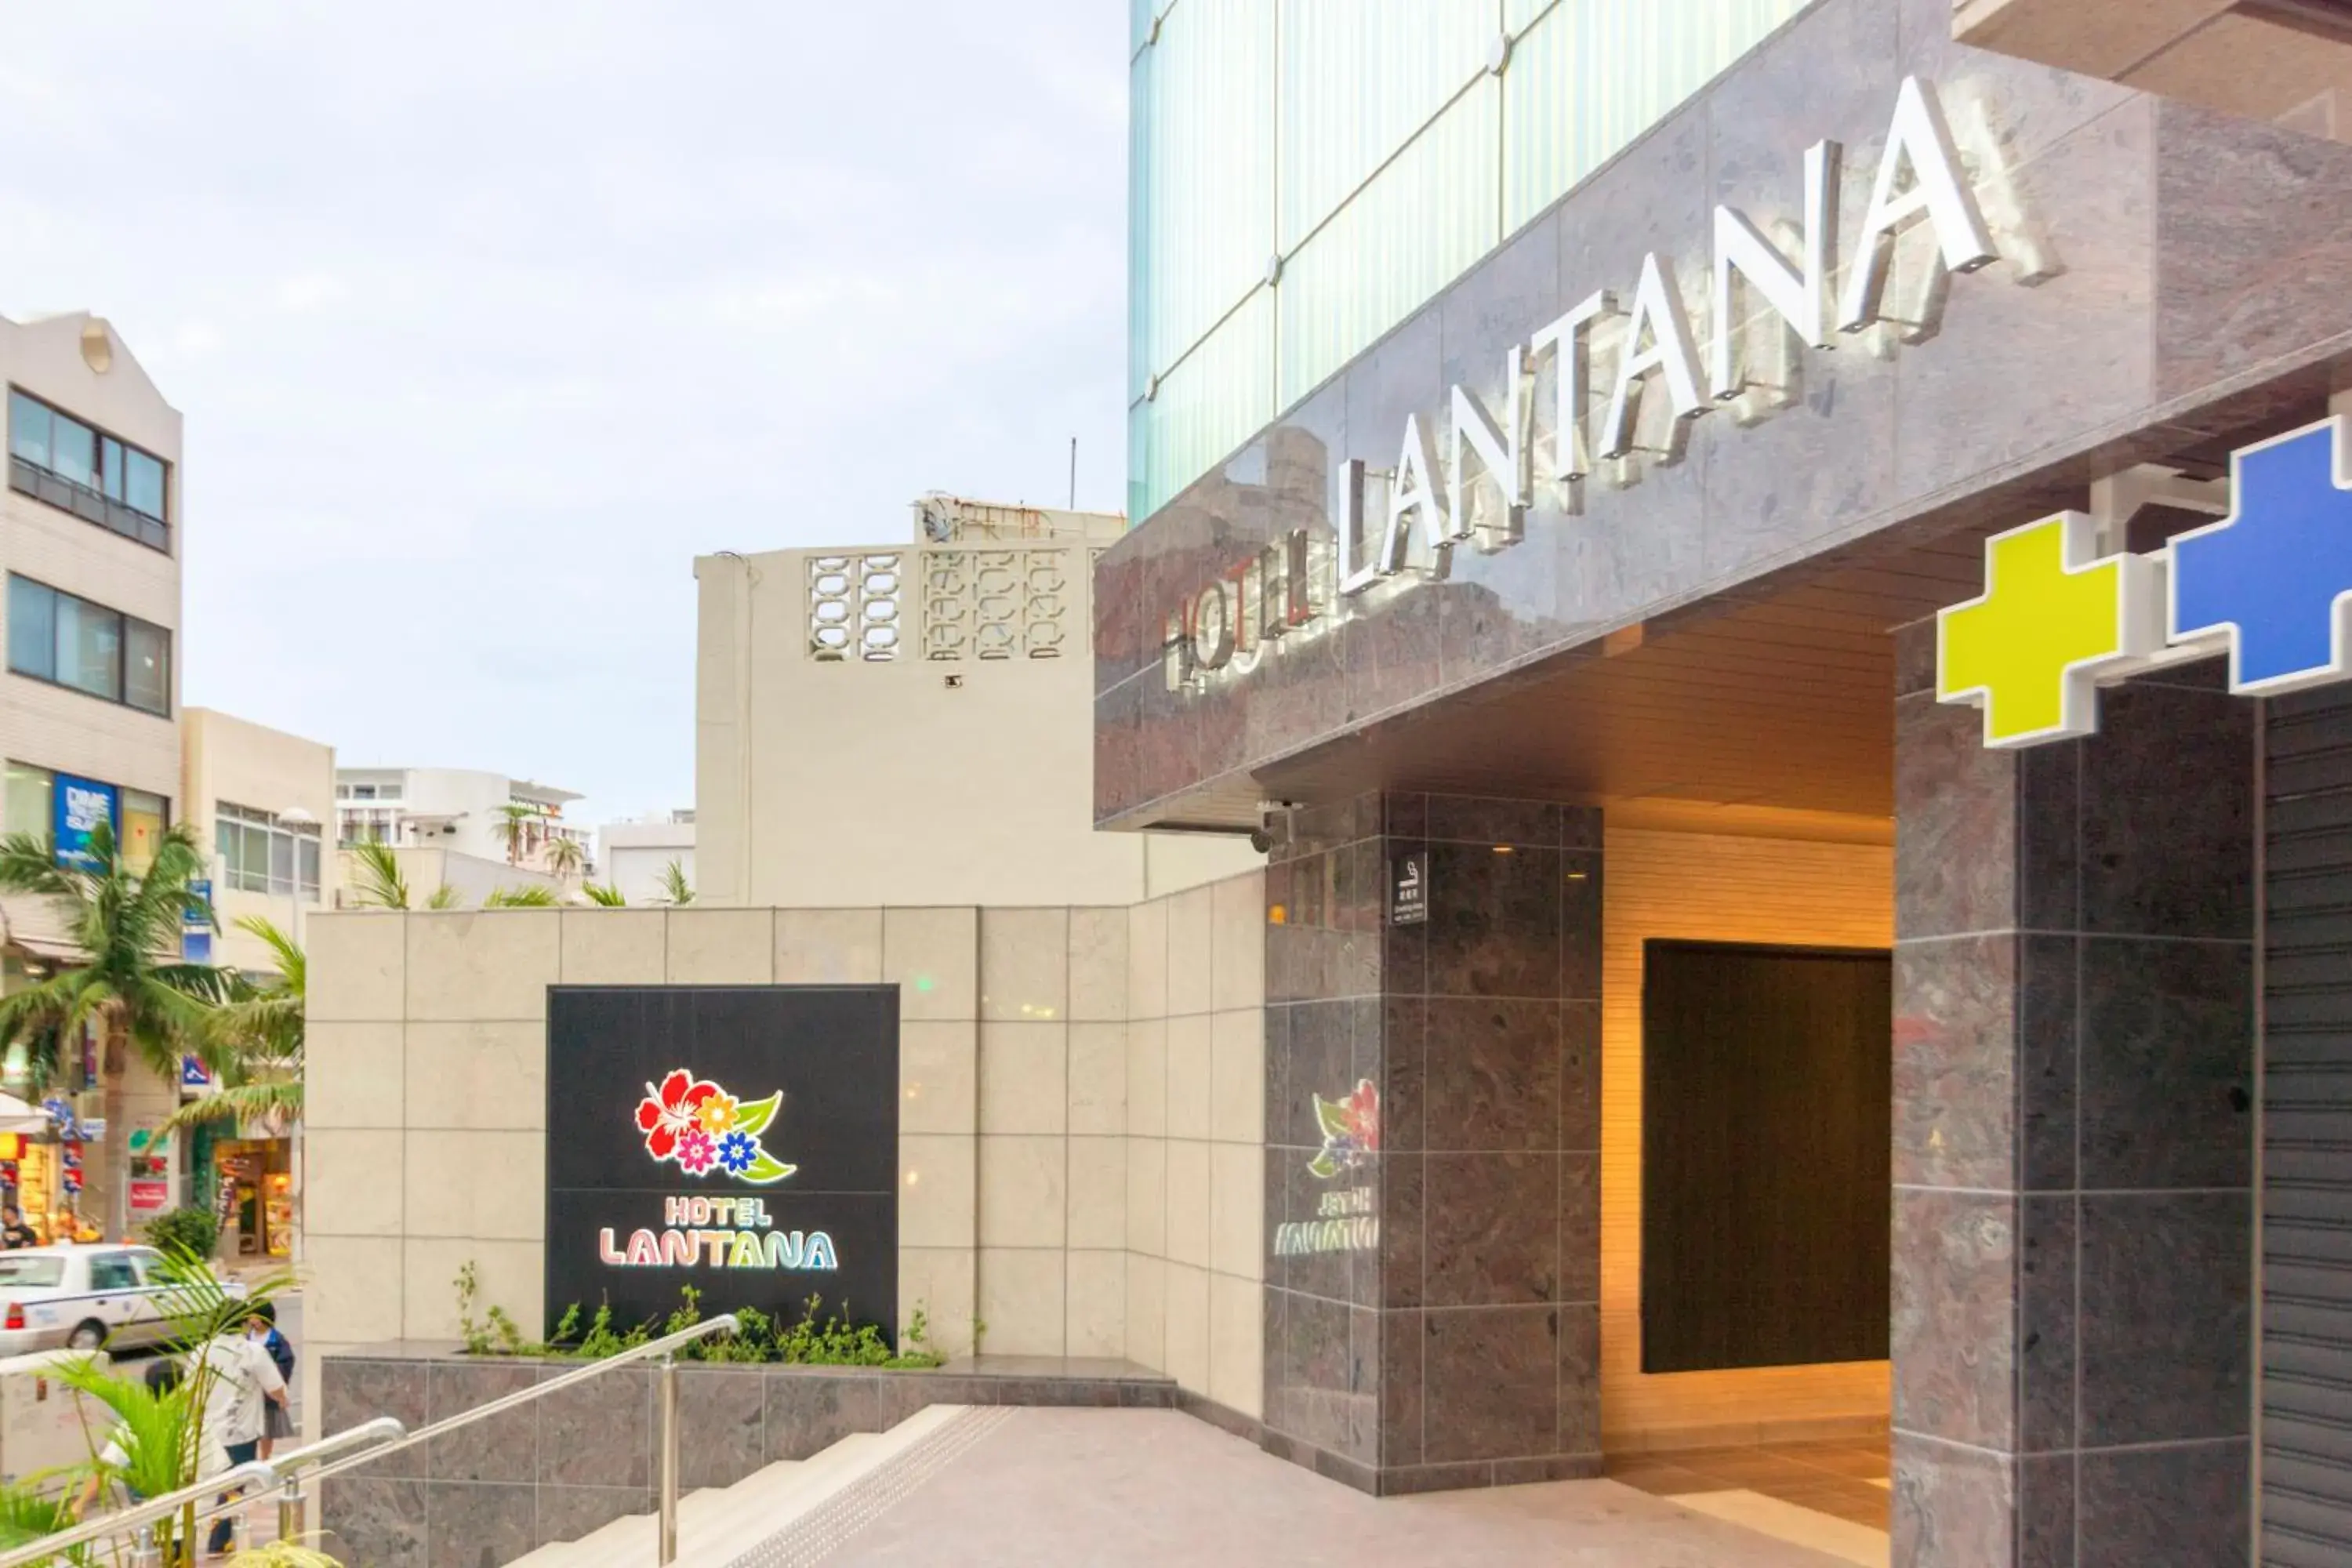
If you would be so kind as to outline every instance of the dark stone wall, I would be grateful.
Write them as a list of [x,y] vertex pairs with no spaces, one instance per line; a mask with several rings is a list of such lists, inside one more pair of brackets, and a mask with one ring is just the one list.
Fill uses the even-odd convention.
[[[1534,802],[1387,794],[1297,813],[1267,870],[1267,1235],[1316,1217],[1330,1193],[1370,1189],[1379,1217],[1378,1248],[1268,1258],[1265,1441],[1269,1448],[1363,1489],[1391,1493],[1583,1476],[1599,1472],[1599,1016],[1602,872],[1598,810]],[[1381,1148],[1357,1171],[1325,1180],[1308,1169],[1325,1142],[1313,1108],[1370,1081],[1381,1092]],[[1417,925],[1388,923],[1389,878],[1403,855],[1427,854],[1428,920]]]
[[2105,691],[2098,737],[2009,753],[1982,747],[1979,714],[1915,689],[1898,698],[1894,1305],[1895,1555],[1910,1568],[2245,1562],[2249,1547],[2253,1184],[2255,756],[2261,704],[2228,694],[2212,662]]

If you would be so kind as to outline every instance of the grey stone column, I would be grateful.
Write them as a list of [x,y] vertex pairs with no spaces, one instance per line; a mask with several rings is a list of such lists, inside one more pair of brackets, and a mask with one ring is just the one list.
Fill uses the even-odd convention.
[[1985,750],[1974,710],[1936,704],[1927,688],[1932,625],[1902,633],[1906,689],[1897,700],[1893,1341],[1894,1562],[1904,1568],[2019,1568],[2245,1563],[2249,1552],[2256,703],[2228,695],[2210,665],[2105,691],[2099,737],[2010,753]]
[[[1266,1415],[1268,1447],[1363,1489],[1387,1493],[1501,1484],[1599,1473],[1598,1190],[1601,860],[1598,811],[1532,802],[1392,794],[1299,814],[1269,873]],[[1367,1083],[1380,1091],[1381,1152],[1346,1175],[1321,1177],[1312,1167],[1324,1142],[1314,1107]],[[1322,1239],[1363,1241],[1361,1248],[1282,1254],[1283,1227],[1313,1224],[1339,1193],[1363,1194],[1376,1211],[1377,1229]],[[1426,855],[1429,916],[1422,924],[1388,923],[1389,884],[1402,857]]]

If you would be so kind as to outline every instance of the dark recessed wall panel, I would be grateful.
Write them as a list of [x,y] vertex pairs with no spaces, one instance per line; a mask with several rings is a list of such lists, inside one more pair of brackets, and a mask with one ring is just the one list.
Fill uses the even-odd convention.
[[1891,962],[1885,952],[1653,941],[1645,943],[1643,1011],[1643,1371],[1655,1373],[1875,1360],[1888,1355],[1891,1104]]

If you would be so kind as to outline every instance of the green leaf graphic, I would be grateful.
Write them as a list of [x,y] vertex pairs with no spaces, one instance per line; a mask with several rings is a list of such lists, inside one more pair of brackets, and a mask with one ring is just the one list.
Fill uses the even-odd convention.
[[1318,1095],[1312,1097],[1318,1121],[1327,1139],[1347,1136],[1350,1130],[1349,1111],[1344,1102],[1329,1101]]
[[765,1184],[778,1181],[793,1173],[798,1167],[778,1161],[762,1151],[738,1178],[743,1182],[754,1184]]
[[1339,1173],[1340,1166],[1327,1151],[1317,1154],[1308,1163],[1307,1169],[1311,1174],[1320,1179],[1328,1179]]
[[780,1106],[782,1090],[763,1100],[739,1106],[733,1129],[755,1137],[769,1125]]

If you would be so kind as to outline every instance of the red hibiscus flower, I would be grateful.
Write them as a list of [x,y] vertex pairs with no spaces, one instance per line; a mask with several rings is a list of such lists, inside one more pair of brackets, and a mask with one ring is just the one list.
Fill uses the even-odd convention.
[[1377,1087],[1370,1080],[1360,1080],[1358,1089],[1341,1103],[1346,1107],[1350,1128],[1361,1148],[1367,1151],[1377,1151],[1380,1147],[1379,1096]]
[[680,1137],[694,1127],[700,1104],[719,1089],[715,1082],[694,1079],[691,1074],[680,1068],[667,1076],[657,1091],[651,1083],[646,1086],[647,1097],[641,1102],[636,1113],[637,1125],[646,1133],[647,1152],[657,1161],[673,1159]]

